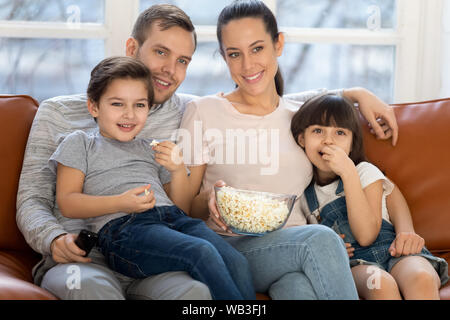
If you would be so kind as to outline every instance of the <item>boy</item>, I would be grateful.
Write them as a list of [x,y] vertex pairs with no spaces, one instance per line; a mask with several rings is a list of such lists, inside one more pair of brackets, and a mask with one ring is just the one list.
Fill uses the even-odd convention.
[[57,174],[56,197],[58,206],[65,217],[89,219],[90,231],[98,232],[100,249],[113,270],[132,278],[142,278],[168,271],[186,271],[195,279],[208,285],[214,299],[255,299],[251,276],[246,259],[218,235],[207,227],[202,220],[189,218],[184,212],[189,212],[192,198],[187,172],[176,145],[169,141],[163,141],[151,149],[149,145],[152,140],[136,138],[146,123],[149,109],[153,101],[153,90],[150,72],[142,62],[128,57],[106,58],[93,69],[87,92],[89,112],[97,122],[98,132],[88,134],[80,130],[68,135],[49,159],[50,168]]

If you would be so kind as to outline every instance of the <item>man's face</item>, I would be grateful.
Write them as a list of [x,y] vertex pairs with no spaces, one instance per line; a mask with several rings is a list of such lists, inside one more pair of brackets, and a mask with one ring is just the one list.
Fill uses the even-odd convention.
[[154,91],[154,104],[160,104],[168,100],[174,93],[179,86],[185,79],[187,68],[192,58],[195,48],[194,38],[193,33],[185,30],[177,26],[172,27],[166,30],[161,30],[157,22],[153,23],[148,32],[147,38],[143,44],[139,47],[135,39],[136,50],[130,50],[129,46],[133,44],[131,41],[127,42],[127,55],[131,55],[143,62],[149,68],[152,73],[152,80]]

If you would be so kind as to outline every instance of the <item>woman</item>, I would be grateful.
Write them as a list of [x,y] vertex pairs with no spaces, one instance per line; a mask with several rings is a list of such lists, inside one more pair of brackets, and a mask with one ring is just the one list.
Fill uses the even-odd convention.
[[[230,235],[219,228],[224,226],[216,210],[212,188],[218,180],[225,179],[230,186],[238,188],[301,195],[312,178],[312,167],[305,154],[296,144],[289,131],[290,121],[297,106],[283,97],[283,84],[277,61],[283,50],[284,38],[278,31],[276,20],[270,10],[261,1],[242,1],[233,3],[223,9],[219,17],[217,28],[220,51],[226,62],[237,88],[231,93],[205,97],[192,102],[187,107],[181,126],[180,135],[186,163],[191,165],[191,181],[194,191],[200,191],[194,200],[191,210],[192,217],[208,218],[208,225],[219,233]],[[285,228],[260,237],[242,236],[224,238],[247,257],[253,276],[256,292],[266,292],[274,299],[358,299],[357,293],[350,270],[346,251],[341,239],[331,229],[318,225],[307,225],[296,204]],[[293,172],[301,172],[301,176],[293,176]]]

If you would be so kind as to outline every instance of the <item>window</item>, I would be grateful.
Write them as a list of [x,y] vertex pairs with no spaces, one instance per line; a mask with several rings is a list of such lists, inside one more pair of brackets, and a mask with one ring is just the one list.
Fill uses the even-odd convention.
[[28,94],[41,101],[46,98],[53,96],[85,92],[91,69],[105,56],[104,37],[101,26],[104,22],[104,0],[87,0],[77,1],[63,0],[26,0],[18,1],[0,0],[0,31],[2,38],[0,38],[0,93],[19,93]]
[[0,39],[0,91],[6,93],[24,93],[32,96],[39,100],[54,96],[85,92],[91,70],[104,55],[104,45],[102,40],[80,39],[56,39],[40,38],[36,39],[14,38]]
[[104,20],[103,0],[83,0],[74,2],[70,0],[21,0],[23,1],[0,0],[0,20],[11,21],[29,21],[52,22],[62,22],[83,23],[87,22],[98,23],[102,23]]
[[274,2],[277,18],[279,24],[286,27],[311,28],[333,28],[364,29],[369,28],[373,29],[384,28],[394,28],[396,24],[396,1],[390,0],[340,0],[336,1],[324,0],[278,0]]
[[[318,88],[337,88],[355,86],[365,86],[389,103],[437,98],[446,91],[441,87],[450,81],[442,79],[443,52],[447,52],[449,48],[441,43],[449,38],[442,35],[444,0],[263,0],[276,14],[280,29],[286,36],[285,51],[279,61],[285,80],[286,93]],[[77,0],[0,0],[0,93],[20,93],[29,94],[39,100],[57,95],[84,92],[88,84],[90,70],[105,56],[125,54],[125,40],[129,37],[134,22],[139,12],[156,3],[172,3],[187,11],[196,26],[199,43],[185,81],[178,91],[202,95],[231,90],[234,86],[222,58],[218,52],[215,31],[215,24],[220,10],[232,0]]]
[[[279,0],[275,2],[278,22],[287,35],[292,34],[294,38],[287,45],[281,60],[282,70],[285,76],[286,90],[292,92],[323,87],[330,88],[342,88],[360,86],[368,88],[385,101],[393,101],[394,85],[395,45],[379,45],[374,42],[362,43],[356,40],[338,43],[339,35],[334,39],[325,39],[326,34],[333,29],[335,33],[340,29],[343,34],[351,35],[353,31],[365,31],[376,33],[383,29],[393,29],[396,23],[396,1],[388,0],[361,0],[357,1],[345,0],[336,1],[330,0],[305,0],[301,1],[287,0]],[[311,38],[310,43],[303,43],[303,35],[313,31],[317,32],[317,36],[323,37],[322,42],[317,42],[320,38]]]

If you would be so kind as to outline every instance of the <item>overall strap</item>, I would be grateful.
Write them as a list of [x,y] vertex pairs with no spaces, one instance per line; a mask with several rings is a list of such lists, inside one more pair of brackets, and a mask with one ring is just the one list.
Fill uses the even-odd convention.
[[[314,186],[315,186],[315,182],[311,180],[311,182],[304,192],[308,206],[309,209],[312,215],[315,216],[318,221],[320,221],[320,217],[319,204]],[[338,186],[337,186],[335,194],[337,195],[343,192],[344,190],[342,179],[339,178]]]
[[309,210],[310,210],[311,214],[315,216],[316,218],[319,217],[319,210],[318,212],[319,205],[317,197],[314,186],[315,184],[314,180],[312,180],[308,187],[305,189],[304,194],[306,198]]
[[344,191],[344,189],[343,182],[341,178],[339,178],[339,182],[337,187],[336,192],[335,194],[337,195]]

